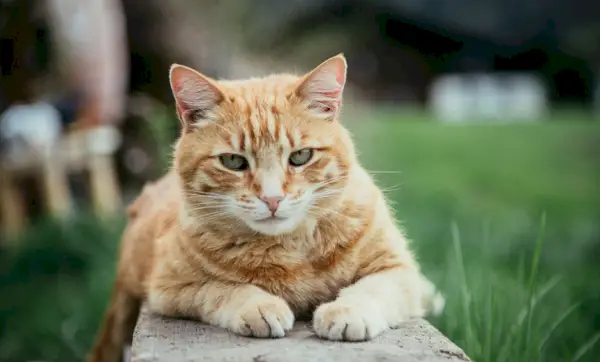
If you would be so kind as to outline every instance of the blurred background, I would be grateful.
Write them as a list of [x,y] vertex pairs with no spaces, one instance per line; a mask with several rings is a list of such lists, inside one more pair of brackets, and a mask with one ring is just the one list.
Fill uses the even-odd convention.
[[171,62],[189,65],[214,78],[236,78],[282,71],[305,72],[329,57],[344,51],[350,64],[343,119],[355,135],[362,161],[385,190],[410,238],[425,272],[445,292],[448,302],[443,316],[430,320],[475,361],[600,361],[600,93],[600,2],[577,0],[455,0],[295,0],[215,1],[169,0],[0,0],[0,361],[81,361],[89,348],[105,308],[113,279],[119,236],[125,222],[123,209],[145,182],[160,176],[169,168],[171,144],[179,132],[167,78]]

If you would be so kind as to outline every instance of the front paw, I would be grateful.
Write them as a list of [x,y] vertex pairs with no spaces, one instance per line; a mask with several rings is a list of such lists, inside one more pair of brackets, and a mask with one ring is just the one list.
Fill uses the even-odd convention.
[[351,303],[338,301],[334,301],[320,306],[316,309],[313,319],[313,327],[317,335],[321,338],[338,341],[364,341],[369,340],[378,335],[389,327],[382,314],[375,306]]
[[266,338],[270,337],[275,338],[285,337],[285,332],[292,328],[294,321],[294,314],[286,302],[281,298],[271,295],[259,295],[251,298],[243,304],[241,308],[233,313],[235,313],[229,324],[229,329],[233,332],[241,335]]

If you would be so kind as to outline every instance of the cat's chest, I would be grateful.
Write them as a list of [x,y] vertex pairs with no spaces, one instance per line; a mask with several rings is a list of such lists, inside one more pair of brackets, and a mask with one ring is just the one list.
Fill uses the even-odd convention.
[[356,264],[349,255],[333,262],[320,260],[308,260],[304,263],[292,264],[271,264],[255,268],[252,272],[246,275],[248,283],[258,286],[270,293],[281,297],[287,301],[295,312],[301,313],[306,312],[321,304],[334,299],[339,290],[353,283],[356,272]]
[[234,271],[233,275],[229,274],[233,281],[255,285],[270,293],[281,297],[286,300],[296,312],[303,312],[325,302],[332,300],[338,294],[339,290],[349,285],[354,281],[358,265],[358,252],[354,245],[338,235],[336,240],[320,238],[297,239],[290,243],[274,243],[269,246],[254,243],[237,249],[232,249],[228,255],[227,265],[223,265],[223,270]]

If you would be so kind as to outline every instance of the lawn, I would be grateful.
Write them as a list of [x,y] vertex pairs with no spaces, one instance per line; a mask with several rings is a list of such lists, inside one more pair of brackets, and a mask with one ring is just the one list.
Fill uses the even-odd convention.
[[593,123],[559,118],[548,123],[534,124],[442,125],[430,122],[398,122],[399,115],[373,116],[377,121],[352,122],[352,127],[364,163],[387,193],[416,250],[424,269],[446,294],[448,303],[444,314],[433,322],[476,361],[598,361],[600,356],[600,307],[600,262],[600,125]]
[[[431,320],[475,361],[595,361],[600,358],[600,289],[600,169],[600,124],[568,117],[539,124],[443,125],[388,111],[349,122],[364,163],[385,190],[410,238],[426,273],[437,283],[447,297],[447,307],[443,315]],[[82,216],[73,223],[63,227],[50,223],[32,228],[22,240],[24,247],[0,255],[0,361],[43,360],[77,361],[81,359],[90,343],[104,305],[113,274],[114,245],[122,223],[103,224]]]

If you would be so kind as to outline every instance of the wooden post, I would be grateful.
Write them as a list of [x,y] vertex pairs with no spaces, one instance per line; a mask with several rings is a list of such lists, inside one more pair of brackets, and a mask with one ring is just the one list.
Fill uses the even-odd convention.
[[91,189],[91,196],[94,208],[98,215],[105,216],[113,214],[117,212],[121,205],[121,200],[117,177],[113,160],[111,154],[91,154],[89,160],[89,169]]
[[70,191],[68,186],[67,169],[60,156],[61,155],[51,154],[50,157],[46,157],[42,165],[41,173],[44,193],[44,196],[46,200],[46,206],[52,216],[59,218],[62,218],[70,212],[72,204]]
[[2,237],[10,238],[23,228],[26,223],[26,217],[22,199],[18,189],[10,177],[10,170],[3,169],[0,178],[0,216],[2,231]]

